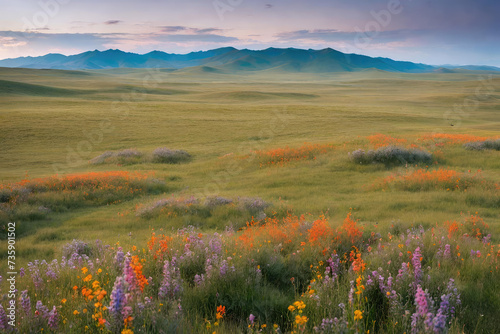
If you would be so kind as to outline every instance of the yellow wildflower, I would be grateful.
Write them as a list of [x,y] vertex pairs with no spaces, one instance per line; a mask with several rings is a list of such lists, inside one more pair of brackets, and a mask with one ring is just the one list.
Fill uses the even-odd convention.
[[308,319],[306,316],[301,316],[297,315],[295,319],[296,324],[301,325],[303,325],[307,323]]
[[306,306],[304,302],[300,301],[297,301],[293,304],[297,309],[301,310],[305,308]]

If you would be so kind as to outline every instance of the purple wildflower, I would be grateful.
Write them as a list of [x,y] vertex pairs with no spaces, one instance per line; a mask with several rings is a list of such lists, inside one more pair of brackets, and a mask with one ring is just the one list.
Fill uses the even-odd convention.
[[220,274],[221,276],[225,276],[227,272],[228,268],[227,261],[225,260],[223,260],[220,267]]
[[322,332],[328,332],[331,330],[333,330],[334,324],[334,319],[330,319],[327,318],[323,319],[322,320],[322,324],[321,322],[320,328]]
[[367,286],[371,286],[373,283],[373,281],[370,275],[368,274],[367,280],[366,283]]
[[212,264],[212,260],[209,258],[207,258],[205,264],[205,270],[207,278],[209,278],[212,276],[212,272],[211,274],[213,268]]
[[55,280],[59,277],[58,276],[53,270],[49,268],[46,272],[46,277],[47,275],[50,279]]
[[445,248],[443,255],[444,258],[450,258],[451,256],[451,248],[449,244],[447,244],[446,243]]
[[482,256],[481,255],[481,254],[480,250],[475,251],[471,249],[471,257],[473,258]]
[[325,285],[327,283],[334,282],[337,278],[338,277],[339,263],[338,255],[337,254],[333,254],[327,261],[328,264],[325,269],[325,276],[324,281]]
[[423,291],[420,285],[417,285],[417,290],[415,295],[415,299],[416,311],[411,317],[412,321],[411,323],[412,327],[412,333],[419,333],[419,325],[423,319],[424,324],[426,329],[432,328],[433,324],[433,320],[434,316],[431,311],[433,307],[433,301],[429,298],[427,290]]
[[126,293],[126,284],[127,284],[125,280],[122,276],[118,276],[115,281],[113,289],[111,295],[110,299],[111,299],[109,307],[109,312],[116,321],[120,321],[122,309],[123,309],[125,305],[127,300]]
[[9,321],[7,317],[7,315],[2,305],[0,305],[0,329],[6,331],[10,328]]
[[446,322],[450,305],[449,298],[450,300],[450,295],[442,295],[441,300],[440,307],[435,318],[434,318],[432,323],[433,329],[435,333],[442,333],[445,331],[446,327]]
[[27,315],[29,315],[31,312],[31,305],[30,298],[27,293],[28,293],[28,290],[24,290],[23,292],[22,290],[20,301],[21,299],[21,304],[22,308],[26,314]]
[[171,289],[170,290],[171,282],[172,278],[171,277],[170,262],[167,260],[165,260],[163,270],[163,279],[161,285],[159,289],[159,297],[162,298],[166,298],[169,293]]
[[398,270],[398,274],[396,277],[396,282],[399,283],[399,282],[404,280],[408,274],[408,263],[402,263],[401,267],[402,268]]
[[[182,291],[182,281],[180,277],[180,270],[176,266],[176,259],[174,256],[171,261],[166,260],[164,264],[163,271],[163,279],[158,294],[160,298],[170,298],[174,299],[179,296]],[[195,277],[195,283],[196,281],[196,275]]]
[[377,278],[379,282],[379,287],[382,292],[386,291],[387,290],[385,284],[385,278],[381,275],[380,274]]
[[420,259],[422,256],[420,251],[420,247],[417,247],[413,253],[412,262],[414,270],[414,275],[415,281],[414,286],[416,286],[420,284],[422,276],[422,272]]
[[204,280],[204,275],[202,274],[201,276],[197,274],[196,274],[194,278],[194,282],[196,286],[203,284]]
[[[459,294],[457,289],[454,284],[454,279],[450,279],[447,286],[446,291],[448,292],[449,298],[450,299],[452,300],[454,305],[460,305],[461,303],[460,294]],[[453,305],[450,309],[450,314],[453,315],[454,315],[455,311],[455,307]]]
[[90,252],[90,248],[89,248],[88,244],[83,241],[79,240],[73,239],[73,241],[69,243],[66,244],[63,248],[63,255],[67,257],[71,254],[73,254],[82,255]]
[[47,306],[43,305],[42,301],[37,301],[36,306],[36,311],[37,311],[39,316],[43,318],[47,318],[49,314],[49,311]]
[[58,326],[59,317],[58,316],[57,310],[55,306],[54,305],[52,311],[50,311],[48,321],[49,328],[56,330]]
[[216,232],[214,235],[216,238],[211,239],[209,243],[210,248],[213,253],[216,254],[221,254],[222,252],[222,246],[220,241],[216,239],[218,236],[218,234]]
[[28,268],[34,284],[35,288],[39,288],[42,287],[43,281],[41,277],[40,272],[38,265],[38,261],[36,259],[36,261],[28,263]]
[[114,261],[116,267],[121,268],[122,268],[124,257],[125,254],[124,253],[122,249],[122,247],[118,247],[118,250],[115,256]]
[[425,318],[424,323],[426,329],[432,328],[433,327],[433,323],[434,317],[433,313],[429,312],[428,312]]

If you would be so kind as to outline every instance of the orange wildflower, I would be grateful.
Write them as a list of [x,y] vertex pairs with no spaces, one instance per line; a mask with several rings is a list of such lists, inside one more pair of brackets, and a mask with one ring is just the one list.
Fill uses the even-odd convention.
[[271,166],[273,165],[282,166],[293,161],[308,160],[315,160],[318,155],[324,154],[333,149],[333,145],[327,144],[309,144],[305,143],[303,146],[296,148],[284,147],[286,148],[278,148],[265,151],[264,150],[252,152],[257,156],[261,167],[265,165]]

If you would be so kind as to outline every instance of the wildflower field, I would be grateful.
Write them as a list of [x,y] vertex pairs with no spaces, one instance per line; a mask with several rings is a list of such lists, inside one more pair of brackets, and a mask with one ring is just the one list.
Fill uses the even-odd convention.
[[[11,94],[3,97],[9,118],[2,125],[3,155],[0,164],[0,333],[500,333],[500,170],[498,98],[483,99],[472,116],[453,128],[437,114],[448,111],[450,102],[463,97],[463,91],[474,91],[476,78],[463,74],[427,74],[418,76],[374,73],[353,73],[348,77],[274,78],[224,78],[165,73],[164,94],[148,93],[142,100],[126,101],[131,107],[126,116],[103,111],[103,103],[116,101],[123,94],[122,79],[140,88],[142,70],[124,73],[90,72],[86,78],[66,73],[70,77],[18,71],[15,79],[72,87],[80,91],[100,89],[89,95],[42,97]],[[15,234],[15,285],[9,276],[9,236]],[[256,89],[281,92],[265,102],[248,94]],[[100,138],[86,154],[81,153],[81,138]],[[89,136],[105,117],[109,123],[101,137]],[[67,163],[76,152],[80,156],[80,164]],[[0,69],[0,74],[13,81],[10,72]],[[500,87],[500,78],[492,81]]]
[[[483,316],[490,331],[500,330],[494,320],[498,305],[494,298],[499,288],[500,245],[492,243],[487,223],[477,215],[464,216],[456,220],[439,223],[427,229],[417,225],[405,230],[394,225],[385,233],[375,225],[362,226],[349,214],[337,229],[327,218],[290,214],[282,219],[268,218],[261,221],[251,221],[238,232],[231,229],[207,234],[190,226],[166,235],[164,231],[153,231],[147,243],[124,247],[119,244],[105,245],[98,240],[92,243],[74,240],[64,246],[62,258],[32,261],[20,270],[19,281],[20,291],[17,329],[21,332],[101,333],[146,333],[173,332],[198,333],[229,332],[304,333],[389,332],[438,333],[472,331],[482,328]],[[12,327],[8,323],[8,306],[0,307],[0,325],[3,331],[11,333]]]

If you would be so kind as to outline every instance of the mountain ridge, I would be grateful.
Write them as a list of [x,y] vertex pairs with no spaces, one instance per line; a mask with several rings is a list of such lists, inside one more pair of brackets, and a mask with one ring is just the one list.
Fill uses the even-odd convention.
[[382,57],[373,57],[357,54],[348,54],[329,48],[319,50],[291,48],[276,48],[272,47],[262,50],[237,49],[233,47],[225,47],[204,51],[199,51],[182,54],[169,53],[157,50],[142,54],[127,52],[117,49],[109,49],[104,51],[94,50],[68,56],[56,53],[51,53],[43,56],[11,58],[0,60],[0,67],[44,69],[75,70],[91,70],[121,68],[151,68],[155,67],[179,69],[202,66],[206,69],[222,72],[252,72],[266,70],[271,70],[291,72],[316,73],[351,72],[369,69],[376,69],[391,72],[414,73],[421,73],[437,71],[441,69],[479,70],[500,71],[498,67],[475,65],[456,66],[448,65],[435,66],[405,61],[400,61]]

